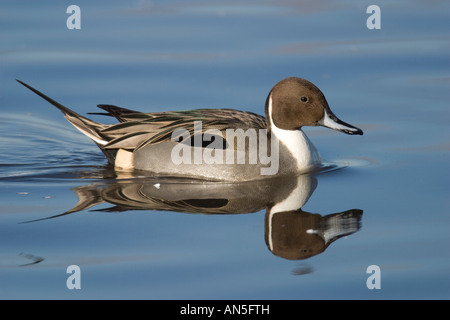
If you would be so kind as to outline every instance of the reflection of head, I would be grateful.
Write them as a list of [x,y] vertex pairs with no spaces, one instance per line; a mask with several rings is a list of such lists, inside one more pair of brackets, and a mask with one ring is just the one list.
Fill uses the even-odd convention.
[[265,238],[267,246],[272,253],[285,259],[296,260],[307,259],[322,252],[334,241],[341,237],[355,232],[359,230],[362,211],[357,209],[353,209],[341,213],[328,215],[323,217],[319,214],[311,214],[300,210],[271,213],[266,213],[265,222]]
[[289,212],[281,212],[271,215],[267,214],[265,219],[266,239],[266,243],[271,251],[276,255],[291,260],[296,260],[305,259],[320,253],[325,250],[326,246],[324,239],[317,234],[310,233],[308,230],[315,230],[319,227],[321,216],[318,214],[310,214],[300,211],[291,211]]

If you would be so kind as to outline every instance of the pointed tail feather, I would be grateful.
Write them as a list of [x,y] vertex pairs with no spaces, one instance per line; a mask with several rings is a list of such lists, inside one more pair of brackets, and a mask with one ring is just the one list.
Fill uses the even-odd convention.
[[64,106],[37,90],[32,87],[21,81],[16,79],[18,82],[44,99],[53,105],[61,111],[64,115],[66,119],[80,131],[84,134],[90,138],[100,146],[105,145],[110,140],[100,132],[105,126],[80,115],[68,108]]
[[114,117],[120,122],[124,122],[126,121],[123,117],[127,115],[139,113],[136,111],[112,105],[102,104],[100,104],[96,106],[106,111],[106,113],[88,113],[91,114],[97,114],[110,116]]

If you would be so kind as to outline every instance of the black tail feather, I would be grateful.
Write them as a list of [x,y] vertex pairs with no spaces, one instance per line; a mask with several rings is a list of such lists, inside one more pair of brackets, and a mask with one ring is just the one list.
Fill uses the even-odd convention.
[[100,104],[96,106],[108,112],[106,113],[92,113],[90,114],[105,115],[115,117],[118,121],[122,122],[126,122],[125,121],[122,117],[126,115],[138,113],[137,111],[132,110],[112,105],[104,104]]

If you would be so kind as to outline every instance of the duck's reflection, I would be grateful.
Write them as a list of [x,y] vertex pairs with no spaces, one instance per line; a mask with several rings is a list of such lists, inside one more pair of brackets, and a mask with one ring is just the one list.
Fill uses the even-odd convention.
[[300,209],[291,211],[272,213],[266,213],[265,224],[265,231],[266,243],[271,252],[286,259],[295,260],[306,259],[322,252],[334,241],[342,237],[353,233],[359,230],[362,210],[354,209],[334,214],[323,216],[316,214],[305,212]]
[[266,210],[265,217],[265,239],[267,246],[272,253],[283,258],[294,260],[306,259],[322,252],[335,240],[358,231],[361,225],[362,210],[356,209],[348,210],[343,212],[324,215],[306,212],[301,209],[305,204],[317,186],[317,178],[312,175],[301,175],[293,177],[274,178],[248,182],[235,183],[211,182],[165,178],[143,178],[121,175],[107,183],[95,184],[80,187],[73,189],[80,200],[73,208],[62,214],[49,218],[54,218],[91,208],[102,203],[108,203],[114,205],[97,211],[119,212],[130,210],[151,210],[211,214],[237,214],[250,213]]

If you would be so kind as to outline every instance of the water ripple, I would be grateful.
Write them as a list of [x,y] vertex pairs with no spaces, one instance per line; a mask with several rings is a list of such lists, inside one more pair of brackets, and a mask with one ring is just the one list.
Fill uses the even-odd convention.
[[44,120],[31,115],[3,114],[0,117],[0,182],[11,181],[26,181],[38,179],[55,179],[63,178],[67,179],[85,177],[100,176],[96,173],[107,170],[106,161],[103,156],[90,141],[69,126],[65,126],[48,120]]

